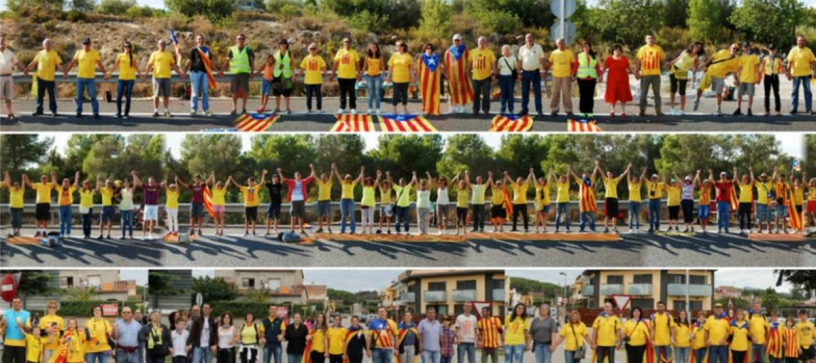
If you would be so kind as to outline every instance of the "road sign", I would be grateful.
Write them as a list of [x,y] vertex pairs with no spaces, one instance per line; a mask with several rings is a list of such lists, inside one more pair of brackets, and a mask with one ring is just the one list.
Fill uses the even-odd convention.
[[616,295],[611,295],[612,298],[619,311],[623,311],[627,309],[631,301],[632,297],[631,295],[620,295],[614,294]]
[[197,293],[196,298],[196,305],[200,306],[203,305],[203,295],[201,293]]
[[576,0],[551,0],[551,8],[552,12],[556,17],[565,19],[573,15],[576,9]]
[[576,36],[576,29],[574,24],[568,19],[563,20],[563,31],[562,33],[561,19],[557,19],[555,23],[551,26],[550,31],[552,41],[555,42],[560,38],[565,39],[566,45],[570,44],[575,40]]
[[16,279],[14,275],[10,274],[4,274],[0,280],[0,295],[5,302],[11,302],[15,296],[18,288],[18,284]]
[[471,301],[471,304],[473,308],[474,315],[475,315],[480,318],[481,318],[481,312],[483,308],[487,308],[491,310],[492,313],[492,302],[480,301]]

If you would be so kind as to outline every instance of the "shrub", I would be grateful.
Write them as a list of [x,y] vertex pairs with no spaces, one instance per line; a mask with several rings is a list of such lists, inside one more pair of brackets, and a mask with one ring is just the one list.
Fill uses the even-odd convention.
[[87,21],[87,17],[86,13],[81,11],[75,10],[71,10],[65,14],[65,20],[76,23],[77,22],[85,22]]
[[153,9],[149,7],[145,6],[139,6],[135,5],[130,7],[125,11],[125,15],[130,18],[144,18],[153,16]]
[[128,9],[137,5],[136,0],[102,0],[96,10],[100,13],[110,15],[121,15],[126,13]]

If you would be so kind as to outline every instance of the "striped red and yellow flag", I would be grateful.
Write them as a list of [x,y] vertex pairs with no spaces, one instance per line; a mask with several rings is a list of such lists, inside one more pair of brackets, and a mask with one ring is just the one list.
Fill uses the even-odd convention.
[[390,133],[418,133],[437,132],[437,129],[426,119],[420,115],[384,115],[380,117],[380,128],[383,132]]
[[792,198],[788,198],[787,203],[788,210],[789,212],[789,216],[790,222],[792,229],[797,230],[797,231],[802,230],[803,226],[802,214],[797,211]]
[[440,105],[441,89],[440,72],[438,67],[439,59],[435,54],[431,57],[424,54],[420,58],[418,66],[419,80],[419,85],[422,98],[422,107],[423,113],[430,115],[440,115]]
[[598,126],[596,120],[583,120],[567,119],[567,132],[602,132],[602,129]]
[[450,76],[449,83],[451,99],[451,103],[455,105],[465,105],[473,102],[474,95],[471,83],[467,73],[466,63],[469,58],[469,50],[463,45],[459,47],[453,46],[446,51],[445,58],[445,69],[447,69]]
[[216,87],[216,82],[213,75],[212,70],[212,66],[211,61],[209,55],[209,49],[204,50],[200,47],[196,47],[200,58],[205,67],[206,72],[208,80],[209,88],[214,90]]
[[596,212],[597,208],[597,205],[594,192],[594,186],[589,179],[584,179],[580,187],[580,199],[580,212]]
[[204,207],[210,216],[214,218],[215,216],[212,200],[212,195],[209,187],[205,186],[203,193],[204,199]]
[[522,132],[529,131],[532,127],[534,122],[533,118],[527,115],[523,116],[511,115],[499,115],[494,117],[490,128],[488,132]]
[[504,204],[506,211],[506,218],[508,221],[511,220],[513,212],[513,205],[511,201],[508,188],[504,188],[503,192],[504,194]]
[[263,132],[270,128],[279,118],[279,115],[253,114],[247,114],[240,115],[235,121],[235,126],[239,131],[246,132]]
[[361,115],[341,114],[336,116],[337,120],[330,131],[342,133],[347,132],[373,132],[375,131],[373,119],[370,115]]
[[733,185],[732,185],[729,190],[729,196],[730,200],[731,212],[737,211],[739,207],[739,202],[736,191]]
[[[301,363],[312,363],[311,356],[312,344],[312,340],[308,340],[306,345],[304,351],[301,361]],[[314,331],[309,331],[309,335],[313,335]]]
[[771,327],[768,332],[766,337],[767,347],[767,352],[770,358],[783,358],[783,339],[779,328],[779,322],[771,323]]

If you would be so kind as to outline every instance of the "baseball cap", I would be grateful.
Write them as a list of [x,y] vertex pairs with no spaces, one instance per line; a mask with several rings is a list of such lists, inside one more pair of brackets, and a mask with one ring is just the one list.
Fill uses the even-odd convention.
[[719,174],[722,175],[727,175],[727,172],[723,171]]
[[658,174],[653,174],[652,173],[651,178],[658,178],[659,177]]
[[91,44],[91,39],[89,38],[85,38],[82,42],[83,45]]
[[454,42],[456,40],[461,40],[461,35],[459,34],[455,34],[453,37]]
[[720,303],[717,303],[713,306],[716,308],[721,308],[724,306]]
[[688,176],[685,176],[684,180],[689,181],[693,180],[692,179],[691,176],[687,175]]

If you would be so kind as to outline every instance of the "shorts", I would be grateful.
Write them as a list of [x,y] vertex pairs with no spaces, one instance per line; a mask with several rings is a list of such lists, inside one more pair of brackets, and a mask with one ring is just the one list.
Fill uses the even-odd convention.
[[740,83],[738,87],[738,97],[741,96],[745,95],[750,96],[754,96],[755,90],[755,84],[753,83]]
[[152,220],[153,221],[157,221],[158,219],[158,206],[156,205],[146,205],[144,209],[143,218],[146,221]]
[[669,218],[671,220],[677,220],[679,219],[679,215],[680,207],[679,205],[675,206],[668,206]]
[[305,202],[303,201],[292,201],[291,204],[290,212],[290,216],[294,218],[301,218],[301,219],[305,218]]
[[12,76],[0,76],[0,98],[7,100],[13,100],[14,96],[14,87],[13,80]]
[[193,218],[202,218],[203,216],[203,204],[201,203],[192,203],[190,207],[190,217]]
[[245,207],[245,214],[247,222],[257,222],[257,212],[258,206],[253,206],[255,207]]
[[757,218],[759,222],[766,222],[764,221],[770,222],[771,219],[770,214],[770,208],[769,206],[765,204],[757,203]]
[[776,209],[776,216],[779,218],[787,218],[788,214],[788,209],[787,205],[777,205],[775,211]]
[[811,345],[809,348],[801,347],[802,353],[799,358],[800,361],[806,361],[816,359],[816,345]]
[[154,78],[152,83],[153,87],[153,93],[154,97],[171,97],[172,84],[170,78]]
[[803,211],[803,205],[797,205],[795,206],[797,213],[798,214],[800,214],[801,215]]
[[447,219],[447,218],[449,214],[449,205],[445,204],[437,204],[436,206],[436,210],[437,216],[443,218]]
[[708,219],[710,214],[710,205],[702,205],[702,204],[698,206],[698,215],[699,219]]
[[261,95],[268,96],[271,94],[272,86],[272,80],[270,80],[262,79],[261,91]]
[[212,205],[213,213],[222,213],[226,211],[226,209],[224,205]]
[[331,216],[331,201],[318,201],[317,204],[317,217],[326,217],[330,218]]
[[613,218],[617,218],[617,217],[619,213],[618,203],[618,199],[616,198],[606,198],[605,201],[605,212],[607,217]]
[[670,74],[670,91],[672,94],[677,93],[682,96],[685,96],[687,87],[688,79],[680,79],[676,78],[675,74]]
[[549,213],[549,205],[543,205],[545,206],[540,206],[542,207],[538,210],[542,213],[545,214],[545,215]]
[[249,88],[249,73],[240,73],[238,74],[234,74],[231,76],[230,91],[232,94],[236,94],[240,92],[244,96],[248,96]]
[[270,204],[267,210],[267,219],[280,219],[281,217],[281,204],[279,203],[270,203]]
[[106,222],[114,222],[115,210],[113,206],[103,206],[102,211],[100,218],[101,218],[101,222],[105,223]]
[[807,212],[810,213],[816,213],[816,201],[808,201],[807,204]]
[[503,205],[493,205],[495,206],[491,206],[491,211],[490,209],[491,214],[491,218],[506,218],[507,214],[506,210]]
[[35,216],[37,221],[49,221],[50,219],[50,204],[48,203],[37,203],[36,206]]
[[715,92],[717,94],[721,94],[723,91],[725,86],[725,82],[724,78],[716,77],[711,76],[711,90]]
[[380,214],[382,217],[391,218],[393,215],[393,206],[389,204],[382,204],[380,208]]
[[[292,92],[292,82],[291,78],[285,79],[282,77],[277,77],[272,80],[273,85],[272,87],[272,91],[275,96],[279,96],[290,97]],[[281,84],[285,82],[285,85]]]

